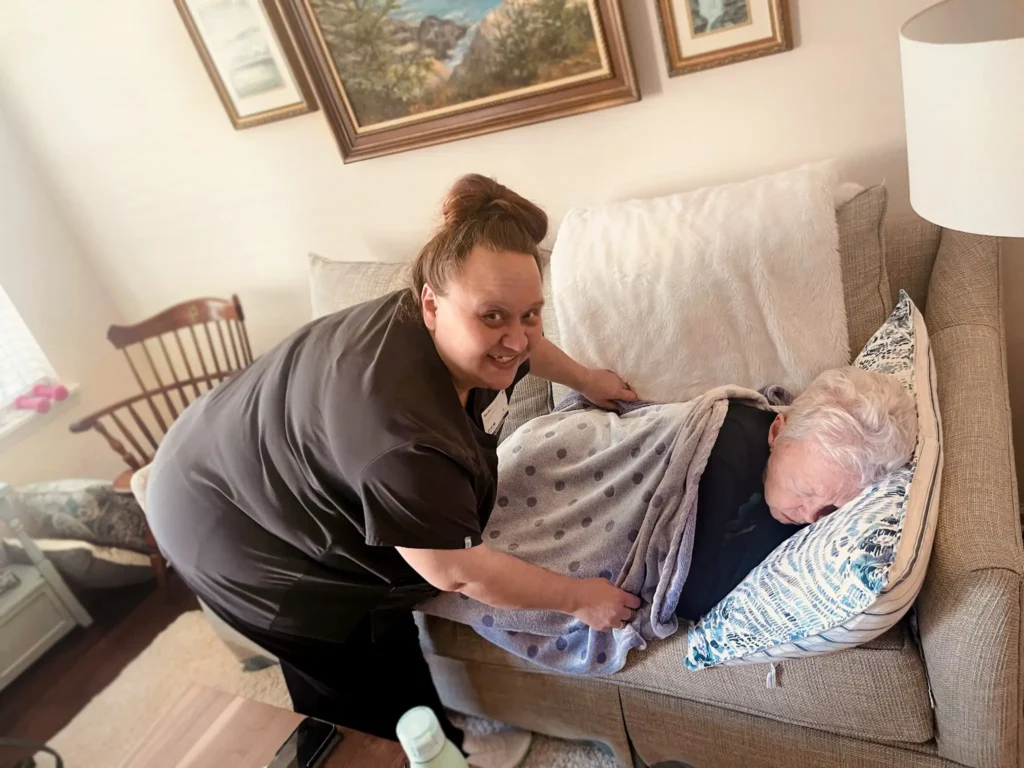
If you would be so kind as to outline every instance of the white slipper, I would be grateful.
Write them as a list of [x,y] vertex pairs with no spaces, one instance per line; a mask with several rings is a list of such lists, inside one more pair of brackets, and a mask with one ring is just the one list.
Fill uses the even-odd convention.
[[467,761],[474,768],[516,768],[522,763],[530,749],[533,735],[530,731],[511,729],[483,735],[475,735],[465,731],[463,750],[468,754]]

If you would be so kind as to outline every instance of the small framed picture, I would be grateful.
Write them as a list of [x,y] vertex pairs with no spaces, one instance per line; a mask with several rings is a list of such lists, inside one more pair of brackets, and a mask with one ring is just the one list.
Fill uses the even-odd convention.
[[315,97],[287,30],[273,0],[174,0],[213,83],[235,128],[241,129],[317,110]]
[[793,46],[787,0],[657,0],[665,46],[669,75],[675,76],[790,50]]

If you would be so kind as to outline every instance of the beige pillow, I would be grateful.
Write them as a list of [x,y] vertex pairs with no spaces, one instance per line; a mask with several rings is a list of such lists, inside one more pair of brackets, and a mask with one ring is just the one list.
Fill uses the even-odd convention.
[[315,319],[396,291],[409,285],[409,265],[404,263],[357,262],[333,261],[314,254],[309,254],[312,315]]
[[878,185],[865,190],[837,209],[837,217],[844,296],[851,350],[860,350],[888,317],[893,308],[885,257],[884,229],[888,195],[885,186]]

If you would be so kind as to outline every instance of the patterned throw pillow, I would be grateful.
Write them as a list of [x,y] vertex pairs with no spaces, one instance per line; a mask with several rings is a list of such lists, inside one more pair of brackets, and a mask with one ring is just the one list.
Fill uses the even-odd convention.
[[117,547],[143,552],[147,551],[145,518],[139,505],[132,494],[115,492],[110,482],[84,479],[68,479],[36,483],[14,489],[5,501],[12,508],[6,514],[17,514],[27,533],[33,538],[82,540],[96,545]]
[[882,634],[898,622],[911,607],[923,583],[934,538],[942,464],[941,431],[934,366],[923,316],[903,291],[898,305],[853,363],[860,368],[895,375],[915,400],[920,431],[912,460],[832,514],[799,531],[780,546],[740,584],[688,631],[685,667],[692,670],[727,664],[765,662],[820,654],[860,645]]

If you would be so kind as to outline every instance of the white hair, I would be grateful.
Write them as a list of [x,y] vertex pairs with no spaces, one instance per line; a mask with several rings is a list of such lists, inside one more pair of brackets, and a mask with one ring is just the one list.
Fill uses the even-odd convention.
[[775,441],[813,440],[828,459],[850,473],[859,490],[873,484],[909,461],[916,443],[917,419],[915,404],[895,376],[846,367],[823,372],[795,400]]

